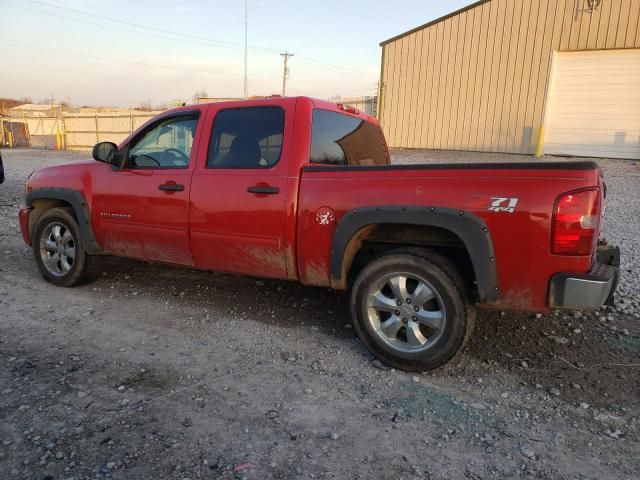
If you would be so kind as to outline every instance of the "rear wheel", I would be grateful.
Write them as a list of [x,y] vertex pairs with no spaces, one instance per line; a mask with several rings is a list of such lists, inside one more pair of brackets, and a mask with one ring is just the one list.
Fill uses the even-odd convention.
[[444,258],[432,252],[426,252],[421,255],[401,253],[390,254],[373,262],[363,269],[354,283],[351,298],[352,314],[356,331],[367,347],[383,362],[403,370],[422,371],[439,367],[451,359],[462,346],[471,330],[475,312],[465,293],[461,278],[454,265]]
[[54,208],[44,213],[37,222],[34,232],[33,240],[33,250],[36,262],[43,277],[49,282],[59,286],[69,287],[87,280],[92,262],[92,257],[86,253],[80,234],[78,225],[69,208]]

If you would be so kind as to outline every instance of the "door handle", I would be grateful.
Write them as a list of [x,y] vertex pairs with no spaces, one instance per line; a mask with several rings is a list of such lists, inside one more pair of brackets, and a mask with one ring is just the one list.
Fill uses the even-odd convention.
[[184,191],[185,188],[184,185],[172,183],[167,183],[159,185],[159,190],[166,191]]
[[248,187],[247,191],[250,193],[259,194],[277,194],[279,193],[279,189],[278,187],[268,186],[250,186],[252,187]]

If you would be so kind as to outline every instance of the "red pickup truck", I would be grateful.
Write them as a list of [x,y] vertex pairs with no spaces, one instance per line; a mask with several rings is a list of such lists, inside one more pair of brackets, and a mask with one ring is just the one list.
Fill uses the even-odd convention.
[[93,160],[44,168],[33,173],[26,183],[26,206],[19,215],[23,238],[33,249],[40,272],[52,284],[69,287],[85,279],[97,255],[115,255],[204,269],[297,281],[304,284],[350,291],[352,320],[361,339],[377,357],[391,365],[408,370],[423,370],[437,367],[451,359],[470,335],[477,307],[543,312],[553,309],[591,309],[611,301],[618,275],[619,251],[598,241],[606,188],[598,164],[588,161],[509,163],[391,165],[388,148],[377,120],[348,106],[303,97],[277,98],[188,106],[168,111],[149,121],[118,146],[105,141],[94,146]]

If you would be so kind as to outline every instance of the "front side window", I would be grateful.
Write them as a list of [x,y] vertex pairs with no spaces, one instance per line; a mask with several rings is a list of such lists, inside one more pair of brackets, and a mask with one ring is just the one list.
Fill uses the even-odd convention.
[[316,109],[313,113],[312,128],[311,163],[334,165],[385,165],[390,163],[389,155],[384,136],[379,126],[356,117],[328,110]]
[[188,168],[197,122],[197,118],[192,116],[169,118],[158,123],[131,144],[128,150],[125,167],[134,169],[139,168]]
[[207,168],[269,168],[273,166],[279,161],[282,149],[285,119],[285,114],[283,109],[279,107],[249,107],[223,110],[216,115],[210,143],[207,164]]

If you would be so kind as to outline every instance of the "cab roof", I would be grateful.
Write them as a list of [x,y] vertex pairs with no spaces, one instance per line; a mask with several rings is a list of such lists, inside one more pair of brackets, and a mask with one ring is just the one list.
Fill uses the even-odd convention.
[[224,108],[236,108],[242,106],[259,106],[276,105],[292,101],[302,101],[309,102],[316,108],[333,111],[358,117],[369,122],[378,123],[377,119],[356,109],[348,109],[348,104],[342,104],[306,96],[299,96],[289,97],[274,96],[270,97],[249,98],[242,100],[236,100],[187,105],[168,110],[162,113],[166,114],[183,111],[192,111],[213,105]]

